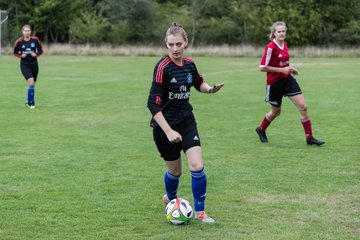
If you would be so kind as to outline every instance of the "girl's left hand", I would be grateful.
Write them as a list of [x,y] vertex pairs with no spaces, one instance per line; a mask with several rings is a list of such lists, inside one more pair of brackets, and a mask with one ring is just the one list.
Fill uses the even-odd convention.
[[224,85],[224,83],[219,83],[221,84],[214,84],[214,86],[209,89],[209,93],[215,93],[219,91]]
[[298,70],[294,67],[292,66],[290,66],[289,69],[289,73],[294,76],[298,76],[299,74]]

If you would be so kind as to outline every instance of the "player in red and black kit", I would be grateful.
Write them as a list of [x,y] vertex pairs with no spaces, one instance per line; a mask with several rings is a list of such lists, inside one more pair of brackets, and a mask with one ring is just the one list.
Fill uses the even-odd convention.
[[167,203],[171,200],[177,197],[177,191],[182,170],[180,154],[183,150],[187,158],[192,177],[192,190],[194,199],[195,217],[205,223],[214,222],[214,219],[208,216],[204,211],[206,194],[206,176],[203,164],[200,140],[194,116],[192,112],[192,107],[189,102],[190,90],[193,85],[197,90],[204,93],[215,93],[223,87],[223,83],[210,87],[198,72],[195,64],[191,59],[183,57],[183,53],[188,43],[188,39],[185,31],[180,24],[173,23],[171,27],[167,30],[165,41],[169,52],[168,56],[161,59],[156,65],[154,71],[152,84],[148,99],[148,107],[153,117],[151,121],[151,125],[153,129],[154,140],[159,151],[167,166],[167,170],[164,176],[164,180],[166,193],[163,198],[163,202]]
[[261,142],[267,143],[268,141],[265,131],[270,124],[276,117],[280,115],[283,95],[289,97],[300,112],[302,125],[303,125],[306,136],[306,141],[308,145],[316,145],[320,146],[326,142],[320,141],[313,137],[311,123],[308,113],[306,103],[301,90],[295,78],[299,73],[297,69],[290,65],[289,60],[290,58],[287,45],[285,41],[286,33],[286,26],[284,22],[275,22],[271,29],[270,38],[271,42],[266,46],[260,65],[260,70],[266,72],[267,72],[267,89],[266,102],[270,103],[272,107],[270,111],[265,116],[259,127],[256,128],[256,131],[259,136]]
[[26,105],[32,109],[35,108],[35,102],[34,98],[35,94],[35,85],[37,78],[39,69],[38,64],[37,57],[41,55],[43,51],[42,48],[41,43],[37,37],[31,35],[31,27],[28,25],[24,25],[22,29],[22,33],[23,37],[19,38],[15,43],[14,52],[13,52],[16,57],[21,58],[20,66],[22,74],[28,83],[28,94],[27,98]]

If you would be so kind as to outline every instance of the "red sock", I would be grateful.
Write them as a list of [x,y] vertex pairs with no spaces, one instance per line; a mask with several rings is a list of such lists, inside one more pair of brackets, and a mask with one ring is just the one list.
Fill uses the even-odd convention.
[[309,118],[303,118],[305,119],[301,119],[302,124],[306,135],[306,139],[308,140],[313,137],[312,135],[312,131],[311,122]]
[[260,127],[264,132],[268,126],[269,126],[271,122],[272,121],[268,119],[267,116],[266,114],[263,120],[260,125]]

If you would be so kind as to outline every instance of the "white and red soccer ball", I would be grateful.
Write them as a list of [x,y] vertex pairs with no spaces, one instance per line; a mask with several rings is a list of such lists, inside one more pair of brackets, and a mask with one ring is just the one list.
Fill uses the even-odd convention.
[[175,225],[178,225],[186,223],[190,221],[193,215],[193,210],[190,204],[187,200],[179,198],[177,198],[172,200],[166,205],[165,211],[166,219],[171,223]]

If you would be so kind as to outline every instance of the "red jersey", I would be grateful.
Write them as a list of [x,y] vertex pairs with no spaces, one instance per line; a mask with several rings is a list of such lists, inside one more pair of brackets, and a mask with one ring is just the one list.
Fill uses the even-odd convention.
[[[283,42],[283,46],[278,45],[274,38],[274,40],[269,43],[266,47],[264,51],[264,53],[261,60],[260,67],[265,67],[267,66],[276,67],[280,68],[289,66],[289,61],[290,57],[288,52],[288,48],[286,42]],[[291,74],[286,74],[274,72],[267,72],[267,85],[271,85],[275,83],[280,79],[288,77]]]

